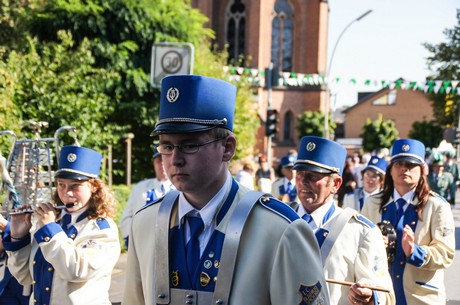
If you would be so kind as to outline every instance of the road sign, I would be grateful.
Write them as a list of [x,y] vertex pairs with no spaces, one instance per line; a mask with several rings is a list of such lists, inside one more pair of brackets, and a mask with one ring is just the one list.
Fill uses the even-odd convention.
[[192,44],[188,43],[163,42],[154,44],[152,48],[152,58],[150,82],[153,87],[160,87],[162,79],[167,75],[180,74],[189,74],[193,73],[194,48]]

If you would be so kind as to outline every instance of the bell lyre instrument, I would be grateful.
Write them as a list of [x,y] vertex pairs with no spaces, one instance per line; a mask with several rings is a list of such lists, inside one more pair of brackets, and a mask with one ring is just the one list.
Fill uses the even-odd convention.
[[[54,165],[59,157],[60,146],[59,145],[59,136],[62,131],[70,131],[73,135],[74,145],[80,146],[76,136],[76,128],[72,126],[64,126],[59,128],[55,133],[53,138],[40,138],[39,133],[41,128],[49,126],[47,122],[29,122],[28,123],[33,129],[36,136],[32,139],[24,138],[18,140],[15,133],[9,130],[0,131],[0,136],[9,136],[13,138],[13,142],[11,150],[7,159],[0,154],[0,170],[2,181],[2,190],[5,192],[2,204],[3,212],[7,215],[12,215],[22,213],[30,213],[34,211],[36,206],[43,203],[51,202],[56,209],[62,209],[66,206],[56,206],[52,200],[55,189],[54,184]],[[30,205],[29,209],[15,210],[23,204]]]

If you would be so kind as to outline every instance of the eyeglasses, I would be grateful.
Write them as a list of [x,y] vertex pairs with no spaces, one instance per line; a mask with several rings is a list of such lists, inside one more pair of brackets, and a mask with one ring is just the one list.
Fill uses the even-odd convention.
[[175,147],[176,148],[181,152],[185,154],[193,154],[199,151],[199,148],[203,146],[223,140],[226,137],[222,137],[222,138],[215,139],[208,142],[203,143],[199,144],[182,144],[178,145],[161,143],[157,144],[156,147],[158,151],[161,155],[171,155],[173,152]]

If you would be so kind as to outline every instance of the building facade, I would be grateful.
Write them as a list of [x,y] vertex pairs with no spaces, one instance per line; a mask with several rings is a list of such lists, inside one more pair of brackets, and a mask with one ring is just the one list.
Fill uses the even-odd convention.
[[357,104],[345,110],[345,121],[344,125],[345,133],[345,138],[359,138],[363,131],[363,127],[367,119],[375,120],[382,116],[383,119],[394,121],[400,138],[407,138],[414,122],[419,121],[430,121],[434,120],[434,115],[431,101],[427,97],[424,92],[420,91],[406,90],[399,89],[397,90],[383,89],[375,93],[367,95],[359,100]]
[[[192,6],[198,9],[209,18],[208,26],[213,29],[216,34],[215,42],[222,50],[227,44],[230,59],[238,63],[238,58],[243,57],[247,62],[248,68],[264,71],[272,62],[274,67],[278,68],[280,75],[287,72],[324,75],[326,71],[328,22],[329,10],[328,2],[324,0],[192,0]],[[273,108],[279,111],[279,129],[273,140],[273,150],[268,154],[280,159],[291,149],[297,149],[299,141],[298,137],[296,116],[306,111],[326,110],[326,89],[320,85],[306,86],[275,86],[270,92],[266,89],[259,87],[255,101],[261,123],[261,127],[257,135],[258,142],[257,147],[258,153],[268,153],[268,142],[265,136],[265,124],[267,108]]]

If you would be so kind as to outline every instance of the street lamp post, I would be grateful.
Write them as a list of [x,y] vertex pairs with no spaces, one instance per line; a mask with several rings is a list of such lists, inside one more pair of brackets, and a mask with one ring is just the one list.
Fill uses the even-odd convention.
[[355,19],[350,22],[342,31],[335,43],[331,56],[329,63],[326,69],[326,103],[324,119],[324,136],[325,138],[329,138],[329,113],[331,106],[330,96],[331,96],[330,92],[330,88],[329,81],[330,73],[334,57],[335,52],[339,43],[341,39],[344,34],[352,24],[359,21],[368,15],[373,11],[369,10],[364,13]]

